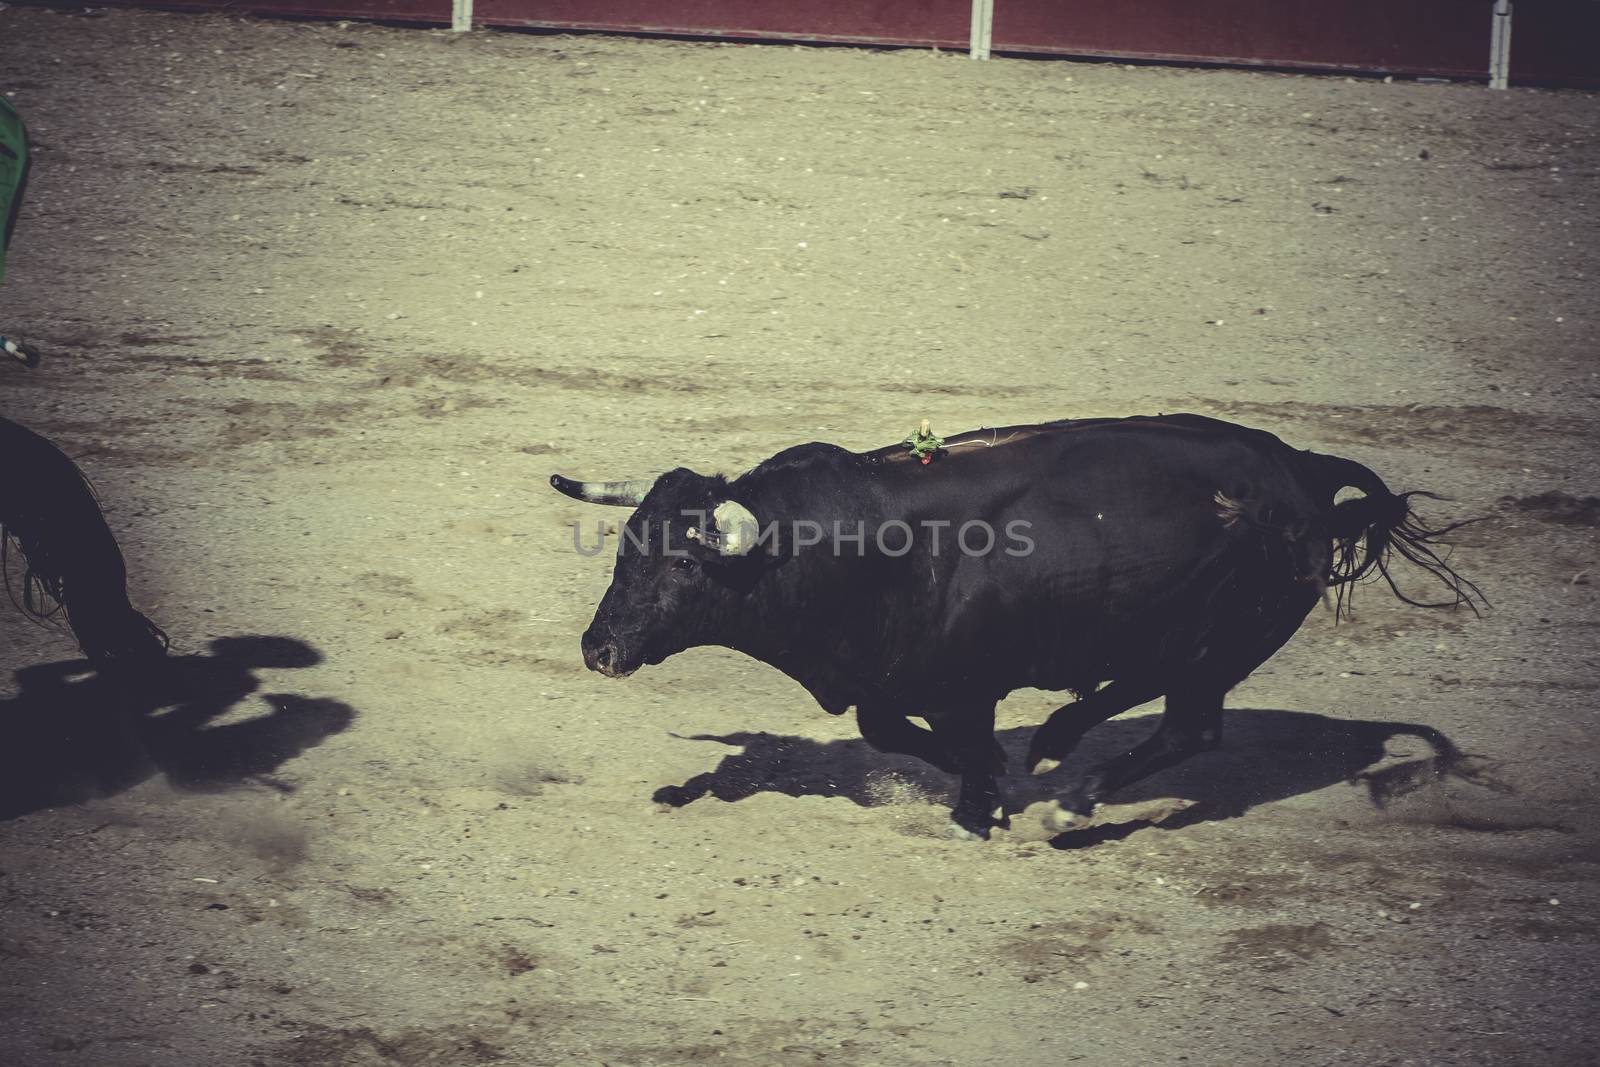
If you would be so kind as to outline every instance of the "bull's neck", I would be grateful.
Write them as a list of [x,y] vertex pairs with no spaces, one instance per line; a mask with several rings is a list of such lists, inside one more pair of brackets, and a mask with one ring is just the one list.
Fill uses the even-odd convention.
[[[884,602],[883,562],[872,539],[886,517],[876,491],[857,474],[825,462],[800,477],[791,470],[735,487],[739,497],[764,524],[775,524],[782,556],[767,563],[761,576],[730,618],[721,643],[779,668],[812,691],[823,705],[863,699],[862,687],[881,675],[885,650],[879,637],[885,615],[901,608]],[[821,543],[804,544],[816,536],[820,525]],[[865,540],[852,539],[861,531]]]
[[803,685],[823,707],[834,714],[876,695],[888,652],[881,639],[880,620],[892,609],[873,593],[869,559],[833,555],[819,545],[773,567],[741,601],[719,643],[771,665]]

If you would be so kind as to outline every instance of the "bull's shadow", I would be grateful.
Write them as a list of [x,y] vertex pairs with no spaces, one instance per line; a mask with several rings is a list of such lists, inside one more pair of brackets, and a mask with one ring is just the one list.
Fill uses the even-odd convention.
[[[1238,816],[1255,806],[1356,779],[1362,782],[1378,807],[1447,772],[1499,789],[1503,787],[1480,773],[1441,732],[1424,725],[1385,721],[1347,721],[1304,712],[1264,709],[1229,709],[1225,714],[1224,745],[1120,790],[1109,800],[1121,804],[1177,796],[1197,802],[1183,813],[1160,823],[1167,828]],[[760,733],[689,737],[743,748],[739,754],[725,756],[714,770],[656,790],[655,801],[677,807],[707,795],[734,802],[764,791],[796,796],[842,796],[868,808],[883,803],[885,774],[915,783],[927,796],[953,798],[955,779],[911,758],[882,755],[859,739],[826,742]],[[1008,729],[998,734],[1013,773],[1001,780],[1008,814],[1015,814],[1031,803],[1058,798],[1088,768],[1129,749],[1151,733],[1156,715],[1110,721],[1090,731],[1061,769],[1043,778],[1020,773],[1034,727]],[[1075,845],[1124,836],[1135,828],[1110,826],[1062,836],[1057,842]]]
[[17,694],[0,703],[0,820],[36,810],[116,794],[159,774],[178,790],[219,790],[270,772],[352,723],[356,712],[341,702],[286,693],[261,694],[272,711],[240,721],[211,725],[261,686],[256,669],[310,667],[322,659],[316,649],[291,637],[250,636],[221,638],[210,643],[208,654],[169,657],[128,673],[99,673],[83,659],[27,667],[16,672]]

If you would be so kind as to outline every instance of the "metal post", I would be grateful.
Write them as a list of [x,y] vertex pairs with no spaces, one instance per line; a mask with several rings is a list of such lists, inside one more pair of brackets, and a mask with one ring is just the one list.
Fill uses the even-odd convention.
[[466,32],[472,29],[473,0],[452,0],[452,20],[451,29],[455,32]]
[[1489,88],[1503,90],[1508,89],[1512,19],[1512,0],[1495,0],[1492,14],[1491,45],[1489,68]]
[[993,15],[993,0],[972,0],[969,51],[970,58],[977,60],[987,60],[990,56],[992,37]]

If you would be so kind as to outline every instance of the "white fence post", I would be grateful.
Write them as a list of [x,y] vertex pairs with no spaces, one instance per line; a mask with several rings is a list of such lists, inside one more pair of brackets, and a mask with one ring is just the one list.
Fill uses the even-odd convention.
[[472,26],[473,0],[452,0],[452,20],[451,29],[455,32],[466,32],[471,30]]
[[1512,11],[1512,0],[1496,0],[1492,14],[1491,47],[1489,69],[1489,89],[1507,90],[1509,77]]
[[993,15],[993,0],[972,0],[969,51],[970,58],[977,60],[987,60],[990,56],[992,37]]

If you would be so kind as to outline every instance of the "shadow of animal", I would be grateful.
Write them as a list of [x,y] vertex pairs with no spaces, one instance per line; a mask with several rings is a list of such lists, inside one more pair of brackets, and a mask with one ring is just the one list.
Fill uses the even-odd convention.
[[[1502,792],[1508,788],[1487,776],[1475,758],[1463,755],[1445,735],[1425,725],[1398,722],[1341,720],[1304,712],[1268,709],[1232,709],[1225,712],[1223,745],[1119,790],[1113,798],[1117,805],[1174,796],[1195,801],[1193,806],[1160,824],[1167,829],[1242,815],[1253,807],[1346,782],[1361,782],[1378,808],[1449,773]],[[800,737],[741,732],[725,735],[697,735],[686,738],[740,747],[712,770],[655,790],[655,802],[680,807],[704,796],[735,802],[765,791],[800,796],[845,797],[866,808],[882,804],[881,778],[889,771],[931,799],[955,793],[956,781],[915,759],[882,755],[859,739],[820,742]],[[1108,721],[1088,734],[1058,772],[1045,776],[1013,775],[1002,783],[1007,815],[1060,795],[1087,769],[1133,747],[1150,733],[1158,715]],[[1021,769],[1033,728],[1013,728],[996,734],[1011,767]],[[1099,827],[1058,837],[1078,845],[1127,835],[1132,827]],[[1413,740],[1411,753],[1402,742],[1389,748],[1395,740]]]
[[171,657],[131,670],[98,671],[85,659],[31,666],[15,672],[17,694],[0,703],[0,820],[40,809],[116,794],[159,774],[181,791],[220,790],[268,773],[351,724],[357,713],[343,702],[288,693],[261,694],[272,711],[243,721],[211,724],[262,686],[254,671],[265,668],[303,668],[322,660],[313,647],[289,637],[244,636],[214,639],[207,654]]

